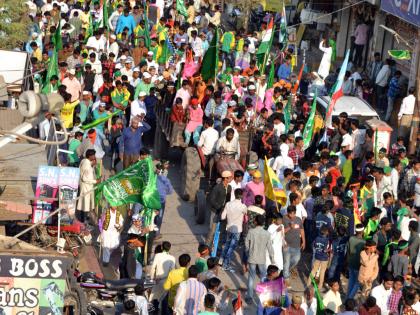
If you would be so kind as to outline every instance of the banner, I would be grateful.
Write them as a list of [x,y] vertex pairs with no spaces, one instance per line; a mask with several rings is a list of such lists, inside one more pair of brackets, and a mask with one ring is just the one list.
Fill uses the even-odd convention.
[[10,255],[10,253],[0,253],[1,268],[0,271],[0,314],[39,315],[61,315],[63,311],[66,283],[67,271],[72,261],[67,257],[47,256],[43,253],[32,253],[32,255]]
[[285,306],[286,302],[286,295],[284,283],[282,278],[278,278],[277,280],[265,282],[257,284],[256,289],[255,289],[261,303],[264,308],[273,307],[281,307]]
[[140,161],[98,185],[97,192],[102,194],[111,206],[118,206],[130,203],[142,203],[145,207],[153,209],[161,209],[160,199],[156,184],[157,176],[154,171],[154,167],[151,158],[148,158]]
[[381,9],[386,12],[398,17],[405,21],[414,25],[420,28],[420,9],[419,11],[420,2],[411,0],[388,0],[384,1],[381,1]]
[[[59,171],[59,167],[47,166],[40,166],[38,170],[37,183],[36,185],[35,198],[33,206],[33,210],[32,223],[36,223],[45,219],[56,206],[54,199],[57,198],[58,189]],[[44,200],[36,200],[41,197]]]

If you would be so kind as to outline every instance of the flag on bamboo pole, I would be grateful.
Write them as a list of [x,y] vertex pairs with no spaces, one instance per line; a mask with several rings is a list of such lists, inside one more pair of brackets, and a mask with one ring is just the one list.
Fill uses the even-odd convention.
[[264,34],[261,42],[256,53],[256,57],[258,62],[259,69],[261,74],[264,74],[262,70],[265,68],[265,64],[267,60],[267,57],[271,49],[272,42],[274,33],[274,25],[273,18],[271,18],[266,30]]
[[188,17],[188,13],[184,3],[184,0],[176,0],[176,9],[178,13],[187,18]]
[[310,274],[311,281],[314,288],[314,294],[317,301],[317,306],[316,315],[324,315],[325,313],[325,309],[322,298],[315,280],[312,274]]
[[268,161],[265,156],[264,173],[264,193],[267,198],[274,201],[279,203],[283,206],[285,206],[287,201],[287,197],[282,185],[279,179],[273,169],[268,165]]
[[395,59],[402,60],[409,60],[411,59],[411,55],[410,51],[406,50],[388,50],[388,54]]
[[288,100],[284,110],[285,129],[286,135],[289,131],[291,118],[291,114],[292,98],[294,96],[290,95],[288,96]]
[[305,150],[310,146],[312,139],[314,127],[314,121],[315,117],[316,107],[317,89],[316,91],[313,100],[311,108],[311,111],[305,126],[303,134],[303,142],[304,140],[303,150]]
[[203,81],[206,82],[210,79],[214,79],[216,76],[218,69],[218,64],[219,60],[218,56],[219,50],[218,52],[219,46],[219,30],[217,27],[209,47],[204,56],[202,62],[201,73]]
[[287,19],[284,2],[283,0],[283,4],[280,19],[280,26],[279,37],[279,41],[282,45],[282,49],[283,51],[286,50],[288,41],[287,24]]
[[130,203],[141,203],[144,207],[152,209],[161,209],[160,197],[157,188],[157,178],[151,158],[147,158],[139,161],[133,165],[112,177],[101,183],[97,187],[98,192],[106,199],[111,206],[118,206]]
[[49,61],[48,66],[47,73],[45,81],[43,85],[42,92],[44,94],[49,94],[52,92],[51,89],[51,85],[50,81],[52,76],[56,75],[58,77],[59,70],[58,67],[58,54],[56,50],[53,50],[52,55]]
[[275,71],[274,62],[271,62],[269,75],[267,83],[267,89],[269,89],[273,87],[274,81]]
[[99,118],[88,124],[84,125],[83,124],[80,128],[83,130],[88,130],[95,127],[96,126],[107,121],[111,118],[122,112],[121,110],[116,110],[116,111],[110,114],[105,117]]
[[341,66],[337,81],[333,89],[332,94],[331,100],[325,117],[325,120],[328,124],[335,105],[337,101],[343,94],[342,86],[344,81],[344,77],[347,70],[348,63],[350,54],[350,49],[348,49],[344,60]]
[[60,50],[64,47],[63,46],[61,31],[61,22],[59,22],[53,37],[53,41],[55,48],[56,51]]
[[305,64],[302,64],[301,68],[298,75],[297,80],[294,85],[291,91],[291,93],[295,95],[296,94],[300,84],[301,79],[303,74],[303,69],[304,71]]

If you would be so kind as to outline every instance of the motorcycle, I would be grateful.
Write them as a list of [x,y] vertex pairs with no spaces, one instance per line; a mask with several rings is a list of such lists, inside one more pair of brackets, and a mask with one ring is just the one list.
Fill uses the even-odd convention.
[[[129,312],[130,313],[135,314],[135,303],[136,295],[134,290],[139,284],[143,288],[145,292],[150,291],[155,283],[153,280],[145,279],[146,280],[131,279],[109,280],[103,279],[93,272],[89,272],[81,273],[76,270],[75,274],[80,285],[85,291],[88,299],[88,314],[95,315],[100,315],[107,314],[111,309],[113,314],[125,313]],[[157,306],[153,303],[148,302],[148,308],[149,314],[153,314],[157,313]]]

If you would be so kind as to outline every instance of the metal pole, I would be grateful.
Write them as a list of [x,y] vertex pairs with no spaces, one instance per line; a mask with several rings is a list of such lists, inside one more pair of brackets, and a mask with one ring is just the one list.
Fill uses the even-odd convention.
[[[418,50],[420,46],[420,40],[417,40],[416,46],[415,46],[417,50],[417,68],[416,81],[417,85],[416,94],[416,102],[413,114],[412,124],[409,144],[409,151],[408,149],[409,154],[414,154],[416,150],[417,139],[419,131],[420,117],[420,83],[419,85],[420,79],[420,55],[418,51]],[[418,37],[420,37],[420,29],[418,29]]]

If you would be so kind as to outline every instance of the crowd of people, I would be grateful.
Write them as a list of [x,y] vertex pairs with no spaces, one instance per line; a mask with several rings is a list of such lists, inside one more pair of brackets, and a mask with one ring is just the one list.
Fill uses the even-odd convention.
[[[48,112],[39,127],[40,138],[47,139],[52,125],[58,132],[64,127],[71,133],[68,143],[59,146],[58,165],[80,167],[80,199],[77,205],[78,219],[100,229],[103,267],[107,267],[114,252],[123,247],[115,272],[122,278],[140,278],[147,276],[156,281],[149,299],[158,303],[161,314],[220,314],[239,304],[237,288],[227,288],[222,282],[222,272],[244,274],[247,278],[246,304],[256,304],[258,314],[318,314],[322,305],[324,314],[420,314],[418,279],[420,260],[419,250],[420,168],[419,146],[414,156],[406,153],[415,103],[415,87],[405,88],[401,73],[390,58],[383,62],[380,53],[361,71],[360,48],[366,40],[362,23],[356,28],[354,62],[349,63],[342,88],[345,95],[355,95],[371,103],[386,121],[390,120],[395,104],[403,100],[398,115],[398,139],[386,147],[378,147],[374,130],[366,128],[363,121],[343,113],[326,123],[325,113],[315,111],[311,124],[311,137],[308,145],[307,127],[312,108],[313,93],[330,94],[338,78],[340,66],[335,59],[334,35],[325,33],[319,47],[323,54],[319,68],[299,76],[296,48],[275,41],[264,59],[266,66],[257,58],[258,46],[270,30],[268,25],[281,23],[281,13],[267,13],[258,32],[248,33],[242,28],[236,30],[224,29],[221,5],[210,0],[178,1],[88,1],[45,0],[29,2],[29,14],[32,21],[29,38],[24,48],[30,55],[35,75],[33,85],[44,93],[58,93],[64,98],[64,105],[58,116]],[[116,173],[150,156],[157,124],[156,107],[167,112],[173,125],[182,127],[184,146],[196,146],[208,162],[221,154],[237,162],[238,170],[221,172],[208,194],[209,232],[205,241],[198,245],[198,258],[194,260],[191,253],[182,254],[177,259],[171,255],[171,244],[160,231],[165,210],[166,197],[174,192],[168,176],[168,161],[159,161],[156,166],[157,182],[162,209],[155,209],[153,222],[144,222],[140,203],[125,208],[104,206],[95,220],[94,186],[104,180],[103,159],[111,158],[111,172]],[[285,297],[273,306],[261,303],[255,293],[256,283],[279,280],[285,283]],[[267,198],[267,183],[264,170],[268,166],[275,172],[286,197],[282,202]],[[219,63],[210,79],[203,80],[203,59],[216,42]],[[252,133],[250,149],[258,158],[246,165],[248,149],[240,145],[240,132]],[[304,276],[305,292],[291,293],[299,275]],[[138,311],[146,315],[145,301],[139,298]],[[57,73],[51,73],[55,61],[58,67]],[[241,268],[232,263],[239,257]]]

